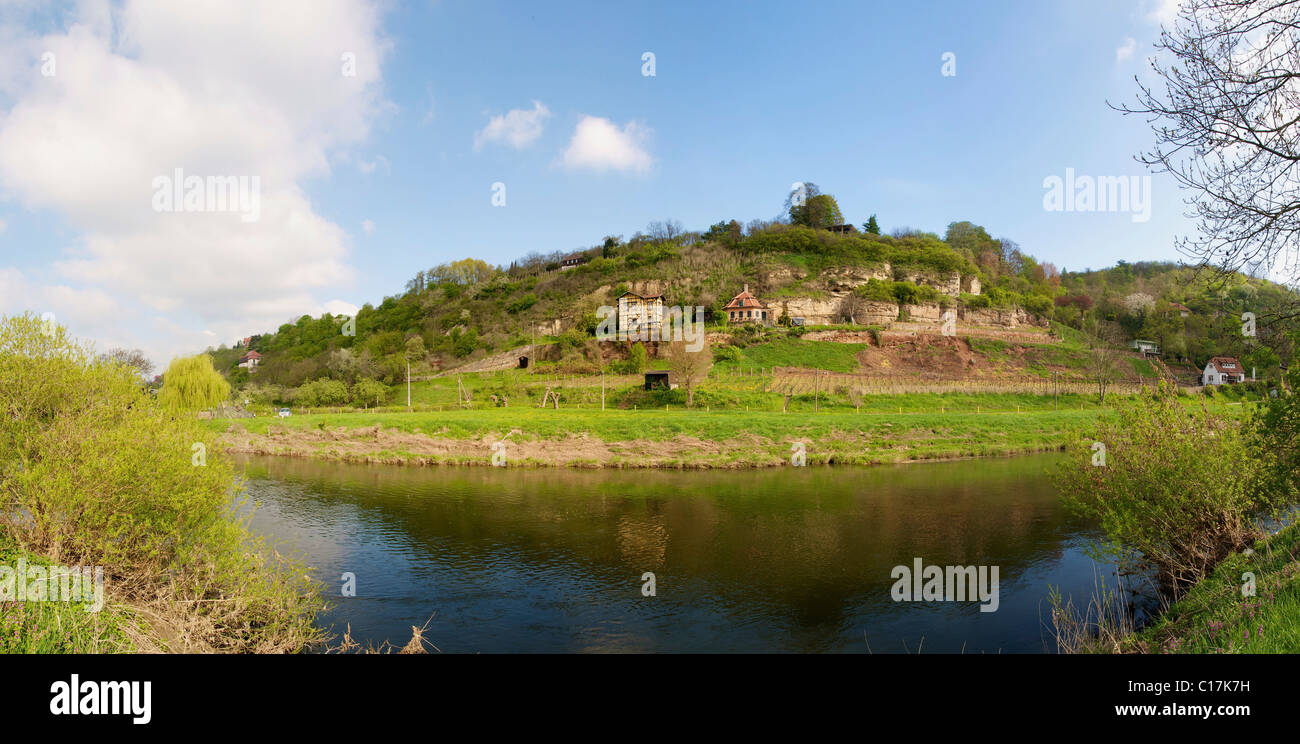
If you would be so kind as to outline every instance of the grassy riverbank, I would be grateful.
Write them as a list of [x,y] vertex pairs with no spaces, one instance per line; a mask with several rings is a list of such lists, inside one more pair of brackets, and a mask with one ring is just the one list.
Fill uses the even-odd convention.
[[409,413],[348,413],[206,422],[229,450],[240,453],[288,455],[352,461],[421,464],[491,464],[495,443],[504,442],[505,463],[514,466],[733,468],[788,465],[797,442],[804,446],[807,464],[869,464],[1006,455],[1060,449],[1071,430],[1094,420],[1100,414],[1096,407],[1079,410],[1041,410],[928,413],[807,412],[668,410],[559,410],[534,408],[436,411]]
[[[360,462],[429,465],[491,465],[495,443],[505,442],[504,464],[511,466],[734,468],[789,465],[796,443],[803,443],[807,464],[878,464],[1010,455],[1057,450],[1111,409],[1098,406],[1095,396],[1065,395],[919,393],[867,397],[857,409],[842,404],[813,411],[809,405],[789,412],[732,405],[724,408],[674,406],[618,409],[521,407],[296,414],[284,419],[265,416],[203,421],[228,451]],[[1215,407],[1233,416],[1240,404],[1218,402]],[[1185,405],[1200,405],[1200,398],[1187,398]]]
[[[1240,551],[1227,558],[1207,577],[1194,586],[1153,624],[1120,644],[1119,651],[1150,653],[1300,653],[1300,525],[1291,525],[1268,538],[1257,542],[1249,556]],[[1254,577],[1254,596],[1243,596],[1244,575]]]

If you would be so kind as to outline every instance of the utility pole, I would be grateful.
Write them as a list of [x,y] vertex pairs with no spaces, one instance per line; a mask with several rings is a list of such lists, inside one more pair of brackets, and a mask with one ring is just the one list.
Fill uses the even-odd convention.
[[408,399],[407,404],[408,409],[412,408],[411,407],[411,394],[410,365],[408,360],[406,367],[407,389],[407,395]]
[[605,409],[605,383],[604,372],[602,368],[601,373],[601,410],[604,411]]

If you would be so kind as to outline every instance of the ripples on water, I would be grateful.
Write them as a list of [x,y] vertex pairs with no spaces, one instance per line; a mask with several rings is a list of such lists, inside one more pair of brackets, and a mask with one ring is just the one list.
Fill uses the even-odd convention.
[[[426,637],[446,652],[893,652],[922,651],[1039,652],[1055,648],[1047,628],[1049,583],[1085,602],[1099,576],[1113,584],[1113,570],[1097,565],[1083,553],[1090,530],[1066,516],[1045,475],[1056,456],[864,468],[798,468],[725,472],[539,470],[352,465],[295,459],[246,458],[249,496],[259,504],[252,527],[302,552],[336,605],[320,621],[339,634],[350,622],[353,636],[364,643],[408,641],[411,628],[430,622]],[[911,564],[917,556],[927,565],[998,565],[1001,582],[999,610],[982,614],[975,602],[896,603],[890,597],[892,567]],[[343,572],[356,574],[357,597],[338,597]],[[656,597],[641,596],[643,572],[656,573]]]

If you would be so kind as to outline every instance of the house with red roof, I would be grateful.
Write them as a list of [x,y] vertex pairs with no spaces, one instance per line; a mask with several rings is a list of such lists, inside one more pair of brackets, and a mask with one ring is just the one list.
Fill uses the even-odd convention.
[[1241,383],[1246,381],[1245,371],[1236,357],[1217,356],[1211,358],[1203,371],[1201,380],[1203,385],[1215,385]]
[[729,323],[748,323],[753,322],[765,324],[769,322],[769,314],[767,305],[750,293],[746,283],[742,292],[735,296],[723,309]]
[[256,351],[250,351],[240,358],[238,365],[240,367],[251,370],[255,369],[259,363],[262,355]]

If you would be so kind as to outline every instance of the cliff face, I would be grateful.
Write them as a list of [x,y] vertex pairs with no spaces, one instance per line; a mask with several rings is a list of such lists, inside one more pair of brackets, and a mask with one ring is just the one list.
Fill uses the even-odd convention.
[[[769,303],[775,318],[779,318],[783,311],[792,318],[803,318],[807,325],[837,324],[842,296],[827,298],[806,297],[786,299]],[[1048,320],[1033,315],[1021,308],[999,309],[988,308],[975,310],[958,308],[957,319],[964,324],[1015,328],[1021,326],[1048,327]],[[859,324],[887,326],[898,319],[899,305],[887,302],[864,301],[863,310],[855,319]],[[904,306],[911,322],[941,323],[944,310],[935,302]]]
[[[807,297],[784,299],[777,302],[769,302],[769,306],[773,309],[775,318],[779,318],[783,310],[790,318],[804,318],[806,325],[821,325],[839,322],[836,318],[843,298],[849,292],[843,292],[828,299]],[[893,303],[868,301],[864,303],[865,311],[856,319],[858,323],[884,325],[896,319],[898,314],[898,306]]]
[[1035,316],[1021,308],[1005,309],[984,308],[975,310],[963,309],[958,311],[958,318],[967,323],[979,325],[994,325],[1012,328],[1024,325],[1046,327],[1050,324],[1046,319]]
[[[978,294],[981,288],[978,278],[954,272],[944,274],[896,270],[886,262],[872,267],[846,266],[826,270],[811,283],[811,288],[818,291],[816,296],[797,297],[767,301],[776,319],[784,312],[792,318],[803,318],[807,324],[829,324],[838,322],[838,312],[844,298],[873,279],[884,281],[906,281],[935,288],[940,293],[955,300],[964,292]],[[884,325],[897,319],[899,307],[894,302],[866,301],[864,311],[856,320],[862,324]],[[909,314],[914,319],[939,321],[941,313],[937,305],[909,305]],[[767,277],[769,285],[784,286],[794,277],[788,268],[780,268]]]
[[854,267],[843,267],[827,270],[818,278],[827,291],[838,294],[845,294],[873,279],[884,281],[893,281],[893,275],[892,270],[888,262],[874,268]]
[[826,291],[838,296],[845,294],[873,279],[884,281],[905,281],[920,285],[933,287],[940,293],[956,300],[963,291],[973,294],[980,294],[980,282],[976,276],[964,276],[959,272],[939,273],[896,270],[887,263],[874,267],[844,267],[826,270],[818,278],[818,282]]

